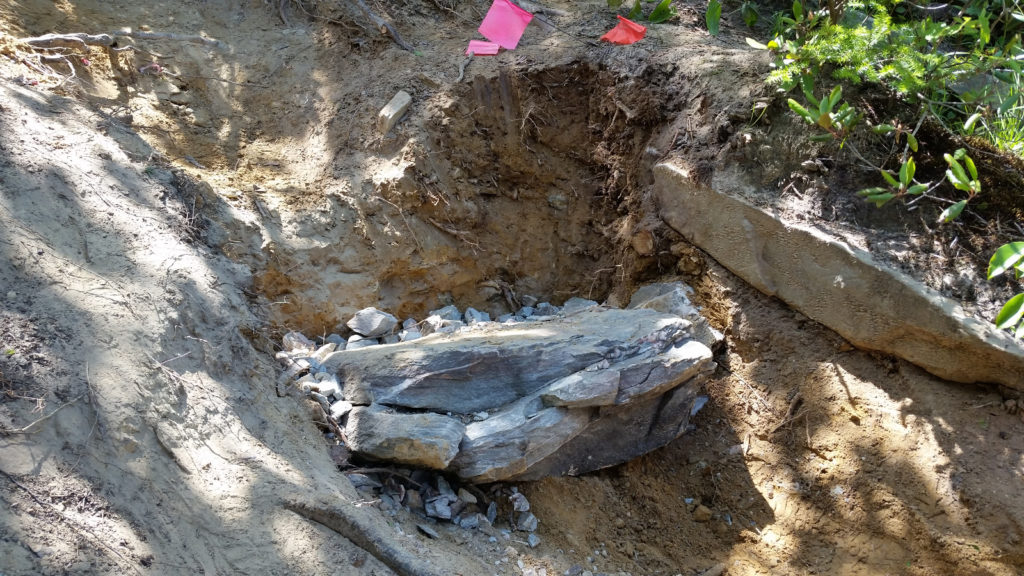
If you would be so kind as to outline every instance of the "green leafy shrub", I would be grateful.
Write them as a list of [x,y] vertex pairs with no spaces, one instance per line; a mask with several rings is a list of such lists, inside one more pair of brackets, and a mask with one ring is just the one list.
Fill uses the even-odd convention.
[[[1013,270],[1014,277],[1018,279],[1024,275],[1024,242],[1012,242],[999,247],[991,258],[988,269],[988,279],[992,279]],[[1018,293],[1007,301],[997,315],[995,322],[997,329],[1007,329],[1019,338],[1024,332],[1024,293]]]

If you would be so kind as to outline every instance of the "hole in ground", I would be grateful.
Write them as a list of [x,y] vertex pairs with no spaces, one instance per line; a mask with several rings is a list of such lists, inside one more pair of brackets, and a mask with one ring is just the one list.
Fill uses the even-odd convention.
[[[650,168],[662,153],[649,143],[664,122],[669,96],[653,79],[625,77],[583,62],[554,68],[525,73],[506,66],[491,77],[478,76],[456,89],[454,97],[438,96],[429,103],[422,137],[384,139],[380,152],[391,159],[389,167],[347,189],[349,197],[329,199],[335,217],[351,215],[372,257],[352,255],[353,249],[330,245],[277,258],[258,277],[258,289],[282,305],[275,308],[273,322],[312,334],[330,333],[361,307],[373,305],[399,316],[422,318],[428,310],[450,302],[483,310],[495,317],[513,311],[525,294],[559,304],[573,295],[622,306],[636,283],[673,271],[677,260],[667,246],[679,238],[658,220],[643,191],[652,183]],[[359,279],[326,286],[324,267]]]

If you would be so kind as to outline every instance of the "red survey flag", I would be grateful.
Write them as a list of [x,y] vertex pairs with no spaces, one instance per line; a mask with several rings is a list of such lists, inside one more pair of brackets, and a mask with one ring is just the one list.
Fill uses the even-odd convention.
[[481,34],[489,40],[496,43],[502,47],[510,50],[515,49],[528,24],[532,20],[533,15],[507,0],[495,0],[478,29]]
[[496,43],[479,40],[470,40],[466,53],[468,55],[472,54],[477,56],[488,55],[495,55],[498,53],[500,46]]
[[617,15],[619,22],[617,26],[602,36],[600,39],[606,41],[613,43],[626,45],[634,43],[645,37],[646,27],[631,21],[619,15]]

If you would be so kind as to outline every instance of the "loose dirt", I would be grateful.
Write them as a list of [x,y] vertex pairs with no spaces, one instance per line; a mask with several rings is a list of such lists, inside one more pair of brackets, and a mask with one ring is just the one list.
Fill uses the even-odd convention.
[[[750,50],[728,20],[718,40],[697,28],[703,6],[680,5],[680,16],[630,48],[588,44],[614,23],[603,2],[556,2],[550,25],[532,23],[518,50],[471,60],[457,82],[464,50],[488,4],[433,2],[372,4],[418,51],[405,52],[345,2],[194,2],[161,4],[27,1],[0,6],[0,425],[0,571],[7,573],[308,573],[389,574],[401,558],[412,558],[443,574],[560,574],[576,566],[611,574],[1017,574],[1024,568],[1024,419],[1007,411],[997,390],[945,383],[902,361],[855,350],[835,334],[750,288],[660,224],[648,193],[651,165],[674,154],[696,165],[733,153],[744,132],[761,139],[751,169],[778,144],[771,169],[781,175],[804,160],[796,151],[805,135],[777,114],[772,129],[749,122],[753,100],[766,97],[764,56]],[[405,318],[450,302],[501,314],[525,293],[557,303],[576,295],[620,304],[643,281],[683,278],[727,341],[694,431],[637,461],[595,474],[520,485],[540,521],[540,547],[479,532],[443,530],[436,541],[417,532],[413,514],[385,515],[353,489],[333,461],[304,401],[277,387],[273,353],[285,331],[329,334],[354,311],[371,304]],[[121,40],[139,49],[109,53],[99,48],[45,63],[15,39],[55,32],[108,32],[126,27],[178,37]],[[840,205],[858,189],[859,172],[830,164],[833,179],[806,179]],[[390,134],[376,130],[376,112],[401,88],[414,96],[412,109]],[[306,497],[343,510],[333,528],[293,503]],[[830,202],[814,200],[801,218],[828,210]],[[921,245],[944,240],[917,235]]]

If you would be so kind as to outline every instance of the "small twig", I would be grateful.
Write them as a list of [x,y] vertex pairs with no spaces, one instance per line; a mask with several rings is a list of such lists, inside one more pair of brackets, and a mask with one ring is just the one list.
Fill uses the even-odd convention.
[[[44,249],[38,247],[34,250],[30,249],[24,242],[20,242],[23,247],[29,252],[34,254],[37,251],[42,252],[60,261],[70,265],[86,273],[91,274],[110,285],[112,289],[119,293],[124,300],[120,301],[109,299],[124,306],[135,318],[139,318],[138,314],[131,305],[130,298],[125,289],[118,288],[118,284],[95,272],[85,268],[70,260],[66,259]],[[90,292],[82,292],[87,294],[91,294]],[[96,297],[101,295],[92,294]]]
[[396,209],[399,213],[402,218],[414,241],[419,248],[422,253],[424,250],[423,246],[419,241],[406,216],[402,208],[396,204],[382,197],[380,199],[384,202],[390,205]]
[[112,33],[111,35],[127,37],[139,39],[160,40],[169,40],[201,44],[218,47],[222,44],[220,41],[199,35],[191,35],[171,33],[163,33],[142,31],[120,30]]
[[802,395],[798,392],[792,399],[784,417],[784,421],[776,426],[771,432],[773,434],[786,425],[796,420],[800,417],[804,415],[807,411],[800,411],[797,415],[793,415],[797,408],[802,402]]
[[848,139],[845,144],[850,151],[868,167],[875,171],[879,172],[883,171],[881,167],[877,166],[866,159],[859,151],[852,141]]
[[[97,429],[99,417],[99,410],[97,401],[93,391],[89,370],[89,365],[87,361],[85,364],[85,372],[87,388],[87,393],[89,397],[89,402],[92,407],[94,416],[92,425],[89,433],[86,439],[83,443],[83,447],[87,447]],[[68,475],[76,469],[82,458],[81,453],[73,466],[71,466]]]
[[250,81],[240,82],[234,81],[212,76],[187,75],[179,74],[174,76],[179,78],[192,79],[199,79],[216,81],[243,87],[267,88],[271,85],[263,84],[257,84]]
[[0,470],[0,474],[2,474],[12,483],[17,487],[25,492],[37,503],[43,506],[47,506],[35,493],[25,486],[19,482],[11,475],[4,470]]
[[[301,11],[309,17],[316,20],[320,20],[341,26],[350,30],[361,31],[365,31],[365,28],[359,26],[355,26],[348,23],[312,13],[307,10],[301,1],[297,1],[296,3]],[[269,75],[273,77],[273,74]]]
[[29,434],[32,427],[50,418],[64,408],[76,402],[87,395],[83,394],[59,406],[48,414],[30,423],[22,428],[13,430],[0,427],[0,434],[4,435],[17,434]]
[[320,402],[316,402],[323,416],[328,427],[337,435],[339,439],[347,445],[348,441],[347,437],[343,430],[339,426]]
[[64,62],[69,68],[70,72],[68,76],[63,77],[61,81],[57,84],[57,88],[61,87],[67,82],[77,77],[77,74],[74,65],[69,61],[67,57],[61,57],[60,60]]
[[290,28],[291,24],[287,16],[287,6],[290,0],[279,0],[278,5],[278,10],[279,16],[286,27]]
[[499,290],[502,294],[512,311],[520,310],[521,305],[512,288],[508,283],[500,279],[496,279],[494,280],[488,280],[480,282],[479,285],[488,287]]
[[754,393],[755,398],[761,403],[762,407],[766,410],[770,410],[770,407],[767,402],[762,396],[760,392],[751,385],[743,378],[733,372],[733,376],[742,384],[747,387],[750,391]]
[[785,420],[775,427],[770,433],[773,434],[783,427],[791,423],[796,421],[800,418],[805,416],[808,410],[802,410],[792,417]]
[[[168,363],[189,356],[191,353],[191,351],[187,351],[162,362],[157,362],[159,365],[164,366]],[[153,359],[151,356],[151,360]]]
[[[191,384],[186,379],[173,370],[167,367],[162,363],[158,361],[146,350],[145,354],[153,364],[154,368],[158,370],[171,380],[181,385]],[[180,358],[180,356],[165,361],[168,362]]]
[[[74,528],[78,530],[86,533],[102,546],[111,552],[123,561],[128,562],[123,555],[104,540],[99,537],[89,526],[83,525],[69,517],[62,511],[52,504],[44,502],[37,497],[33,492],[13,478],[13,476],[0,468],[0,473],[16,486],[31,496],[33,500],[42,506],[50,508],[60,517]],[[135,573],[140,573],[139,570],[129,563],[129,565]]]
[[470,240],[466,237],[467,233],[445,226],[432,218],[428,218],[428,221],[443,231],[458,238],[470,246],[473,250],[479,249],[484,251],[477,242]]
[[388,468],[354,468],[342,472],[347,475],[350,474],[386,474],[398,477],[404,480],[417,488],[421,488],[423,485],[413,480],[408,476]]

